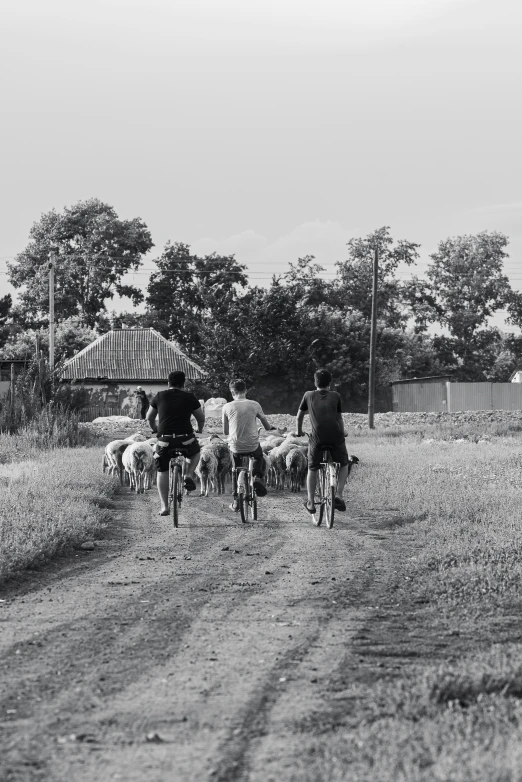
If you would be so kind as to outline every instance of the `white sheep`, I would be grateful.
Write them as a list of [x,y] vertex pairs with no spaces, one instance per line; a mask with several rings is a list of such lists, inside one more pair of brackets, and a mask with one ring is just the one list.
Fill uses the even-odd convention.
[[147,442],[136,442],[129,445],[129,447],[124,451],[122,459],[123,466],[129,476],[131,489],[135,488],[136,493],[142,493],[151,486],[151,475],[154,468],[154,457],[152,448]]
[[217,483],[218,471],[218,459],[215,453],[207,446],[202,449],[200,455],[200,460],[195,471],[200,481],[200,496],[208,496],[210,487],[215,488]]
[[142,434],[138,432],[126,437],[125,441],[130,443],[135,442],[143,442],[147,440],[147,438]]
[[284,489],[285,487],[287,474],[286,459],[289,452],[297,448],[295,443],[286,440],[274,448],[270,452],[270,456],[275,479],[275,487],[278,489]]
[[286,457],[286,469],[290,479],[290,486],[292,492],[299,492],[304,483],[306,477],[308,462],[307,458],[299,446],[289,451]]
[[115,440],[107,444],[104,454],[103,471],[107,470],[110,475],[118,475],[120,479],[120,484],[123,484],[123,471],[122,456],[124,452],[130,445],[126,440]]

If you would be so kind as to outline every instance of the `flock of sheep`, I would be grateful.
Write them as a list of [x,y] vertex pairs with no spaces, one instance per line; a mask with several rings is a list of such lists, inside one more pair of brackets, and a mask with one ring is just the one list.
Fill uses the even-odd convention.
[[[106,446],[103,458],[103,471],[119,477],[121,485],[127,484],[138,493],[142,493],[154,484],[156,471],[155,467],[154,448],[157,438],[153,437],[148,439],[139,432],[121,440],[114,440]],[[288,486],[294,492],[299,491],[305,482],[307,469],[307,444],[305,438],[297,438],[291,435],[270,435],[260,441],[265,460],[267,485],[277,489],[284,489]],[[200,483],[200,496],[208,496],[211,491],[224,495],[226,480],[231,477],[233,461],[226,441],[214,433],[208,438],[200,439],[201,452],[199,464],[196,473]]]

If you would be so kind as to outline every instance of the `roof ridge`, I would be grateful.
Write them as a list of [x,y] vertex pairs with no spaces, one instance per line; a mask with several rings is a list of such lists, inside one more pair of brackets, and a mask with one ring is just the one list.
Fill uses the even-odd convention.
[[[86,377],[114,377],[131,379],[137,377],[141,380],[166,378],[169,372],[175,369],[181,369],[196,377],[203,377],[205,372],[197,363],[186,356],[181,347],[166,338],[153,327],[143,329],[113,329],[99,336],[92,342],[64,363],[62,377],[72,379],[77,376]],[[103,348],[106,341],[108,348]]]
[[152,327],[150,327],[150,331],[154,333],[158,337],[162,340],[168,345],[170,349],[174,350],[177,354],[182,356],[186,361],[197,369],[201,371],[201,367],[200,367],[193,361],[179,348],[170,340],[166,339],[162,334]]

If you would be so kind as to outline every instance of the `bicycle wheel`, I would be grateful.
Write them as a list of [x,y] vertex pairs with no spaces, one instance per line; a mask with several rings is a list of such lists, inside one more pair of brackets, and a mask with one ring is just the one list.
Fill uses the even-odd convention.
[[252,482],[250,487],[251,495],[251,506],[253,521],[257,521],[258,516],[257,509],[257,495]]
[[317,479],[316,496],[317,502],[315,503],[316,507],[316,513],[312,515],[312,520],[315,526],[319,527],[321,524],[323,519],[325,502],[325,484],[326,470],[322,465],[318,471]]
[[242,491],[240,491],[238,496],[239,510],[242,523],[247,523],[248,505],[245,493]]
[[172,469],[171,488],[171,509],[174,527],[178,528],[178,519],[180,500],[180,496],[182,489],[181,484],[180,469],[178,464],[175,464]]
[[327,491],[326,496],[326,525],[329,530],[333,527],[335,511],[335,487],[330,485],[329,476],[328,477],[328,484],[326,488]]

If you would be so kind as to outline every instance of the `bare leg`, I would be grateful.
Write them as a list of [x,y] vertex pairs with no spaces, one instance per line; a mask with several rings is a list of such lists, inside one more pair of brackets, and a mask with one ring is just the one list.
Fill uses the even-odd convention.
[[314,506],[314,501],[315,493],[317,482],[317,471],[313,470],[308,470],[307,481],[308,504],[310,508]]
[[194,479],[194,472],[199,463],[200,457],[200,452],[196,453],[191,459],[185,459],[185,467],[184,478],[188,477]]
[[168,503],[169,481],[169,472],[168,470],[164,472],[158,472],[157,477],[157,481],[158,493],[160,498],[161,506],[161,512],[165,512],[168,511]]
[[348,465],[340,467],[338,478],[337,489],[336,496],[342,499],[344,489],[345,485],[348,475],[349,469]]

